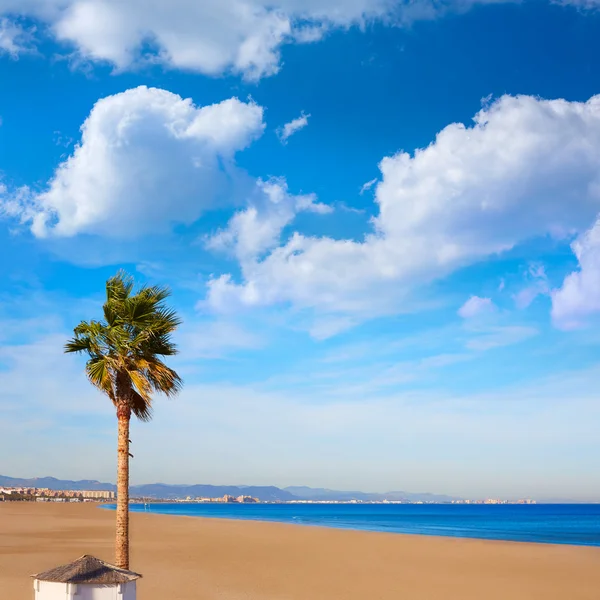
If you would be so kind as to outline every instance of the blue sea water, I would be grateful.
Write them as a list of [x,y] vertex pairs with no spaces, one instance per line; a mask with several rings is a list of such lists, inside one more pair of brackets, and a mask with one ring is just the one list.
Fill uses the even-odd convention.
[[131,505],[131,511],[185,516],[270,521],[297,524],[384,532],[560,544],[600,546],[600,505],[440,505],[372,504],[225,504],[153,503],[148,505],[138,504]]

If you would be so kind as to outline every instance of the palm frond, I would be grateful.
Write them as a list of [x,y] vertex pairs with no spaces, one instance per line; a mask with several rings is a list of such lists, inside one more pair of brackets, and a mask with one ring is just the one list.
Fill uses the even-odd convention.
[[162,303],[172,294],[169,288],[165,286],[144,286],[139,290],[139,295],[147,298],[152,300],[156,306],[157,305]]
[[138,393],[133,389],[129,401],[131,410],[138,419],[142,421],[150,421],[152,417],[152,402],[151,398],[145,399]]
[[116,310],[115,302],[106,302],[103,306],[103,311],[105,320],[108,326],[112,327],[116,325],[118,321],[118,310]]
[[170,336],[182,322],[175,311],[164,303],[170,295],[169,288],[157,286],[143,286],[134,293],[134,279],[124,271],[120,271],[106,282],[106,301],[103,307],[103,321],[82,321],[74,330],[74,336],[65,345],[65,352],[86,353],[89,357],[86,367],[86,373],[91,383],[106,394],[114,404],[128,403],[132,412],[142,420],[149,420],[151,415],[152,394],[158,392],[172,397],[181,389],[183,382],[177,373],[162,362],[159,357],[176,355],[177,349]]
[[178,352],[177,346],[172,342],[169,335],[163,333],[156,335],[151,335],[139,345],[139,349],[141,354],[145,356],[153,355],[166,356],[172,356],[177,354]]
[[178,316],[175,310],[162,306],[157,309],[156,313],[157,317],[157,322],[163,327],[170,332],[176,329],[180,324],[181,326],[182,320]]
[[122,302],[130,296],[134,287],[134,278],[128,274],[123,270],[119,270],[116,275],[108,279],[106,285],[106,295],[107,301],[115,301]]
[[91,346],[91,340],[87,337],[75,337],[69,340],[68,340],[64,347],[65,353],[71,353],[90,352]]
[[132,370],[128,372],[129,378],[135,390],[143,398],[145,402],[151,402],[152,387],[150,383],[144,373],[143,371]]
[[114,384],[109,363],[109,358],[104,356],[89,359],[86,365],[86,372],[91,383],[96,387],[108,395],[114,404],[116,400],[114,392]]
[[155,392],[162,393],[169,397],[176,395],[181,389],[183,385],[183,381],[177,373],[166,365],[159,359],[153,358],[139,363],[144,366],[145,375],[151,386]]

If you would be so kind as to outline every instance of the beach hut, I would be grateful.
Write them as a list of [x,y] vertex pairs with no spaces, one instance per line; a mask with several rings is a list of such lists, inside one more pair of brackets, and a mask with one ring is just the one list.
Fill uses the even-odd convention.
[[33,576],[35,600],[136,600],[136,581],[141,575],[131,571],[122,569],[89,555],[84,555],[71,563],[57,567]]

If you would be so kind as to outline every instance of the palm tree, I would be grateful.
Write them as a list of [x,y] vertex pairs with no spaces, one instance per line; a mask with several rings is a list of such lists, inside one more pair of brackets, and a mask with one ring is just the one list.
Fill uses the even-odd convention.
[[129,435],[131,413],[144,422],[151,419],[152,396],[155,392],[173,396],[180,390],[183,382],[174,370],[166,366],[160,357],[176,355],[177,350],[170,337],[180,323],[177,313],[166,306],[165,301],[171,293],[166,287],[144,286],[134,293],[134,279],[121,270],[106,282],[106,301],[103,306],[103,320],[83,321],[74,329],[74,337],[65,344],[65,353],[87,353],[86,374],[91,383],[108,396],[115,406],[118,423],[118,461],[117,484],[116,539],[116,566],[129,569]]

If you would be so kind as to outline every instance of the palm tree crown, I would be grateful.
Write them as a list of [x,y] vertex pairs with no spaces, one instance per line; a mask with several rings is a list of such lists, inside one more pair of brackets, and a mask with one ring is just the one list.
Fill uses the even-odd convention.
[[121,271],[106,282],[106,301],[103,306],[104,319],[100,321],[82,321],[74,330],[75,336],[65,345],[65,352],[86,353],[90,356],[86,366],[86,373],[91,383],[109,397],[119,411],[126,411],[142,420],[149,420],[151,416],[152,393],[157,392],[172,396],[180,390],[182,382],[177,373],[166,365],[159,357],[175,355],[177,350],[171,339],[171,334],[181,322],[174,311],[166,307],[165,300],[171,293],[166,288],[154,286],[143,286],[135,294],[133,278]]

